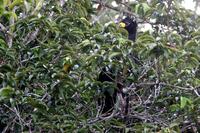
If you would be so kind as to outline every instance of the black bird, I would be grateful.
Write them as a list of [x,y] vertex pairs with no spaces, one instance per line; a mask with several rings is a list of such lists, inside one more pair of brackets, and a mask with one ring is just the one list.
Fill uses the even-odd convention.
[[128,39],[133,41],[134,42],[136,38],[137,30],[137,22],[131,18],[130,17],[126,17],[126,18],[122,20],[119,24],[120,27],[125,28],[128,32],[128,36],[129,34]]
[[[123,85],[121,83],[117,83],[117,89],[114,90],[114,93],[111,94],[107,87],[101,90],[104,96],[104,100],[99,100],[102,102],[99,102],[100,106],[101,106],[101,110],[102,114],[109,113],[111,113],[113,110],[114,106],[116,102],[117,92],[118,94],[120,93],[123,98],[125,94],[123,94],[122,89],[123,89]],[[119,24],[120,27],[125,28],[128,32],[128,39],[134,42],[136,38],[137,28],[137,22],[131,18],[130,17],[126,17],[126,18],[122,20]],[[107,67],[103,68],[99,75],[98,80],[98,81],[103,82],[116,82],[116,76],[112,73],[114,73],[113,70]],[[129,111],[128,110],[128,106],[126,111],[125,109],[125,112]],[[127,100],[126,102],[128,103]]]

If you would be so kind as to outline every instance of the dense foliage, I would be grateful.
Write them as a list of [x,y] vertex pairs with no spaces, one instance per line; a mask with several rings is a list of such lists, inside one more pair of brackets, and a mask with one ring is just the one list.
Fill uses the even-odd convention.
[[[131,8],[140,25],[145,23],[151,25],[151,30],[143,31],[139,29],[136,42],[132,42],[127,39],[127,31],[118,27],[115,23],[103,24],[109,18],[104,14],[100,17],[104,8],[110,8],[103,3],[101,8],[96,9],[91,6],[99,1],[81,0],[56,1],[52,0],[47,1],[39,0],[0,0],[0,102],[0,130],[15,132],[113,132],[121,131],[128,132],[182,132],[190,129],[193,132],[200,131],[200,117],[200,62],[200,17],[192,11],[187,10],[180,6],[179,2],[175,0],[163,1],[165,0],[155,0],[148,2],[141,0],[127,5]],[[97,103],[98,99],[102,94],[98,92],[99,88],[103,86],[115,89],[115,83],[101,83],[96,80],[101,69],[109,64],[115,67],[116,74],[127,68],[132,73],[128,75],[121,74],[120,79],[123,83],[130,99],[129,113],[124,121],[124,119],[116,105],[115,114],[109,117],[102,117],[98,110]],[[138,55],[140,63],[135,63],[130,55]],[[107,9],[107,15],[109,16],[117,13]],[[127,10],[125,5],[123,10]],[[97,18],[101,23],[98,23]]]

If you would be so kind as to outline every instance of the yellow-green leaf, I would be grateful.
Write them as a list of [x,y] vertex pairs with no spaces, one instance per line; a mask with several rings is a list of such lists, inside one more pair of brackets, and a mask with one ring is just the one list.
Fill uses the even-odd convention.
[[19,6],[19,5],[23,4],[24,0],[14,0],[9,6],[10,9],[12,10],[15,6]]

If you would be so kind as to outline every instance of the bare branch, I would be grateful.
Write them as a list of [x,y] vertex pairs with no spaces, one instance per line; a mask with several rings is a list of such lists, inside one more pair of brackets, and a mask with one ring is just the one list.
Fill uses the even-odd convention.
[[[193,91],[196,89],[192,87],[190,88],[182,87],[174,85],[169,84],[162,82],[159,83],[159,84],[163,86],[165,86],[179,89],[187,91]],[[158,83],[153,82],[149,82],[145,83],[140,83],[135,86],[143,86],[147,85],[152,86],[150,85],[155,85]]]

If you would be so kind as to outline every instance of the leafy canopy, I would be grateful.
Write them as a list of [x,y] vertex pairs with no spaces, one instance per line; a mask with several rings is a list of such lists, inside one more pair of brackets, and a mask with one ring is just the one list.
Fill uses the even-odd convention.
[[[161,130],[164,132],[180,131],[186,122],[193,123],[198,129],[199,119],[199,93],[200,75],[199,67],[200,55],[199,50],[200,46],[199,16],[192,12],[185,9],[180,6],[179,2],[175,0],[167,2],[160,0],[155,0],[148,3],[142,0],[129,4],[132,9],[138,16],[140,21],[139,25],[147,23],[153,27],[151,31],[142,31],[140,27],[136,42],[132,43],[127,38],[127,31],[118,27],[114,22],[104,26],[104,21],[108,19],[109,13],[114,16],[115,12],[106,9],[107,13],[102,18],[98,16],[102,13],[102,9],[99,10],[92,8],[94,1],[86,0],[49,1],[37,0],[0,0],[0,101],[0,124],[7,124],[6,130],[18,132],[26,132],[30,131],[37,132],[74,132],[101,132],[109,130],[113,132],[120,130],[140,132]],[[102,86],[115,89],[115,83],[100,83],[96,80],[99,73],[105,66],[113,66],[116,74],[122,71],[126,66],[132,74],[120,75],[125,87],[133,90],[128,93],[129,97],[133,96],[130,106],[130,123],[128,127],[118,116],[112,118],[99,121],[97,105],[98,98],[101,97],[101,93],[97,93]],[[141,63],[136,65],[131,55],[138,55]],[[93,18],[100,20],[100,23],[92,23]],[[137,115],[140,122],[134,120]]]

